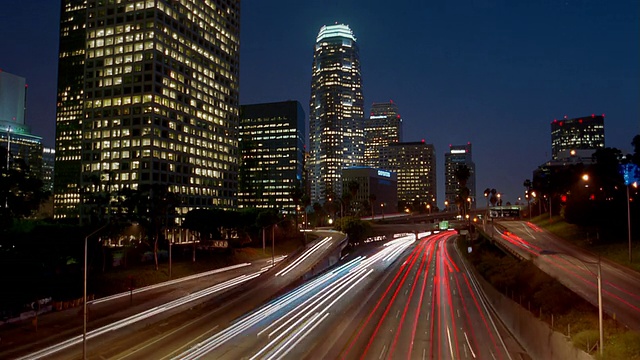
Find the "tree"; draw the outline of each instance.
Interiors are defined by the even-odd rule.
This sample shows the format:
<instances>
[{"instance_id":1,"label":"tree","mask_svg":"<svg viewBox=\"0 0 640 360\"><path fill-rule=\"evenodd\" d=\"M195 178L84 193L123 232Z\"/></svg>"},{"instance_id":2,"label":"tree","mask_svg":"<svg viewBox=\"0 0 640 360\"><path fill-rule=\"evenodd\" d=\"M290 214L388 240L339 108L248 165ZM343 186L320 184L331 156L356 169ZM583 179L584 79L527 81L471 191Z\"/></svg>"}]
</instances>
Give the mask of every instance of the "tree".
<instances>
[{"instance_id":1,"label":"tree","mask_svg":"<svg viewBox=\"0 0 640 360\"><path fill-rule=\"evenodd\" d=\"M134 221L140 223L145 230L145 234L153 249L155 266L158 271L158 244L163 226L168 226L169 218L173 213L175 206L179 203L176 195L169 191L166 185L156 184L149 185L145 184L134 190L127 187L118 192L118 204L116 204L116 212L120 217L129 221Z\"/></svg>"},{"instance_id":2,"label":"tree","mask_svg":"<svg viewBox=\"0 0 640 360\"><path fill-rule=\"evenodd\" d=\"M50 195L42 190L42 181L31 172L27 163L22 159L18 158L14 158L7 168L7 156L11 156L5 148L2 148L0 166L4 165L2 173L0 175L0 199L2 202L0 205L0 230L6 229L11 226L14 219L19 219L26 218L32 215Z\"/></svg>"},{"instance_id":3,"label":"tree","mask_svg":"<svg viewBox=\"0 0 640 360\"><path fill-rule=\"evenodd\" d=\"M491 193L491 189L487 188L484 191L484 196L486 200L487 204L487 207L489 207L489 203L490 197L489 197Z\"/></svg>"},{"instance_id":4,"label":"tree","mask_svg":"<svg viewBox=\"0 0 640 360\"><path fill-rule=\"evenodd\" d=\"M632 162L637 165L640 166L640 134L634 136L631 143L634 149L634 153L632 158Z\"/></svg>"},{"instance_id":5,"label":"tree","mask_svg":"<svg viewBox=\"0 0 640 360\"><path fill-rule=\"evenodd\" d=\"M373 219L374 213L374 208L375 202L377 199L376 195L373 193L371 193L368 198L370 204L371 210L371 215Z\"/></svg>"},{"instance_id":6,"label":"tree","mask_svg":"<svg viewBox=\"0 0 640 360\"><path fill-rule=\"evenodd\" d=\"M352 203L354 199L356 199L358 192L360 188L360 183L354 180L351 180L347 182L347 186L346 187L348 191L348 193L343 195L343 198L345 198L349 201L346 202L347 214L352 214L353 212L353 207Z\"/></svg>"},{"instance_id":7,"label":"tree","mask_svg":"<svg viewBox=\"0 0 640 360\"><path fill-rule=\"evenodd\" d=\"M457 191L456 202L463 216L469 213L470 208L470 204L467 200L470 195L470 189L466 186L468 180L470 176L470 169L464 164L457 166L454 175L458 182L459 186Z\"/></svg>"},{"instance_id":8,"label":"tree","mask_svg":"<svg viewBox=\"0 0 640 360\"><path fill-rule=\"evenodd\" d=\"M360 242L364 240L372 234L372 230L371 225L367 222L354 217L344 217L337 221L335 226L336 230L341 231L347 234L350 243L356 243Z\"/></svg>"},{"instance_id":9,"label":"tree","mask_svg":"<svg viewBox=\"0 0 640 360\"><path fill-rule=\"evenodd\" d=\"M493 187L490 191L490 195L489 200L492 206L496 206L496 205L498 201L497 194L497 190L494 188Z\"/></svg>"}]
</instances>

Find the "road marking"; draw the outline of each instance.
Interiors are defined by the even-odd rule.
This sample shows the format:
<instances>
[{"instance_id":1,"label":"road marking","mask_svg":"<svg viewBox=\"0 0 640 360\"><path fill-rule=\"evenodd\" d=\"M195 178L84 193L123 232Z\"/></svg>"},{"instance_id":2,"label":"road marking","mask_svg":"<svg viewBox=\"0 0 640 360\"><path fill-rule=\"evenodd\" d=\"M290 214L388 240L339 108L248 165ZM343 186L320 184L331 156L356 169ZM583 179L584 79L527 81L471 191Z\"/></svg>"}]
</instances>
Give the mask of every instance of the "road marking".
<instances>
[{"instance_id":1,"label":"road marking","mask_svg":"<svg viewBox=\"0 0 640 360\"><path fill-rule=\"evenodd\" d=\"M380 359L382 358L384 353L386 349L386 343L383 347L383 348L379 356L379 360Z\"/></svg>"},{"instance_id":2,"label":"road marking","mask_svg":"<svg viewBox=\"0 0 640 360\"><path fill-rule=\"evenodd\" d=\"M451 340L450 329L448 325L447 328L447 335L449 346L451 357L452 358L454 358L454 353L452 344Z\"/></svg>"},{"instance_id":3,"label":"road marking","mask_svg":"<svg viewBox=\"0 0 640 360\"><path fill-rule=\"evenodd\" d=\"M172 335L175 333L180 331L196 322L201 319L195 319L186 324L174 330L167 333L159 338L151 341L145 345L126 355L119 359L123 359L135 354L136 353ZM212 328L203 334L203 335L216 330L219 326L218 324ZM193 341L186 344L187 346L191 343L197 340L193 340ZM166 358L169 356L165 357Z\"/></svg>"},{"instance_id":4,"label":"road marking","mask_svg":"<svg viewBox=\"0 0 640 360\"><path fill-rule=\"evenodd\" d=\"M468 338L466 332L464 332L465 339L473 357L474 358L476 358L476 356L471 346Z\"/></svg>"}]
</instances>

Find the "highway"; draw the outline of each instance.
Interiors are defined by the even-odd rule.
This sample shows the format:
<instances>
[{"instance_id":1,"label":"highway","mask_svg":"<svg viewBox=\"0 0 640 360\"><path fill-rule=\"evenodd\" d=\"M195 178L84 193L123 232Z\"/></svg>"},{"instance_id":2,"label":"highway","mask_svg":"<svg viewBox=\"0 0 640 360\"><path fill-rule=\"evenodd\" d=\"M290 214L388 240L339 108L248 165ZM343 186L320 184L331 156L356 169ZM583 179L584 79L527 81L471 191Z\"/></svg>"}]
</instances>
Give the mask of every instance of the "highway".
<instances>
[{"instance_id":1,"label":"highway","mask_svg":"<svg viewBox=\"0 0 640 360\"><path fill-rule=\"evenodd\" d=\"M571 244L531 223L524 221L502 221L497 223L507 230L502 232L495 228L494 237L520 254L525 258L532 260L539 268L560 281L564 285L597 307L597 262L601 262L603 308L605 313L613 317L632 330L640 331L640 275L636 272L608 261ZM487 233L491 233L489 228Z\"/></svg>"},{"instance_id":2,"label":"highway","mask_svg":"<svg viewBox=\"0 0 640 360\"><path fill-rule=\"evenodd\" d=\"M344 235L331 231L317 231L318 239L308 244L305 250L271 268L262 264L244 266L219 274L225 277L213 279L199 278L198 283L209 282L208 286L200 287L184 284L178 289L170 287L159 287L153 291L160 291L162 295L156 294L157 299L144 301L137 294L139 306L129 307L128 297L119 297L93 305L87 336L87 358L101 359L106 358L124 359L157 358L157 354L170 354L176 349L188 348L193 340L227 326L231 321L263 303L296 281L343 242ZM76 326L65 332L65 339L54 343L48 342L38 349L30 344L25 345L30 352L23 355L23 359L47 358L52 359L72 359L82 358L82 328ZM98 317L97 312L110 312L127 314L113 317L106 314ZM120 311L122 307L131 309L125 312ZM17 357L15 352L7 357Z\"/></svg>"},{"instance_id":3,"label":"highway","mask_svg":"<svg viewBox=\"0 0 640 360\"><path fill-rule=\"evenodd\" d=\"M393 359L397 358L418 359L511 359L513 354L521 355L522 351L487 308L474 277L464 263L454 244L455 233L447 231L437 234L423 234L418 242L412 233L380 245L364 246L362 250L347 257L334 269L296 288L237 320L230 326L194 343L191 348L181 353L173 353L169 358L182 359L268 359L275 358L298 359Z\"/></svg>"}]
</instances>

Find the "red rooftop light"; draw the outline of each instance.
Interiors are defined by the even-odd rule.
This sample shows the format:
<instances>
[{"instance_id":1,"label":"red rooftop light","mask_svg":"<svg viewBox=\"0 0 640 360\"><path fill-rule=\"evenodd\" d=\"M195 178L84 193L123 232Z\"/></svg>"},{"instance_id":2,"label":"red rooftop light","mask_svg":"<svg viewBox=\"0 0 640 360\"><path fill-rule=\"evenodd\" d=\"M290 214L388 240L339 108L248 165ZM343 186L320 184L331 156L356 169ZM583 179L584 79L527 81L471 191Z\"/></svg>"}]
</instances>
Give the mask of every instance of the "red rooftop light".
<instances>
[{"instance_id":1,"label":"red rooftop light","mask_svg":"<svg viewBox=\"0 0 640 360\"><path fill-rule=\"evenodd\" d=\"M421 142L424 143L425 143L425 139L422 139Z\"/></svg>"},{"instance_id":2,"label":"red rooftop light","mask_svg":"<svg viewBox=\"0 0 640 360\"><path fill-rule=\"evenodd\" d=\"M564 115L564 119L567 119L567 115Z\"/></svg>"}]
</instances>

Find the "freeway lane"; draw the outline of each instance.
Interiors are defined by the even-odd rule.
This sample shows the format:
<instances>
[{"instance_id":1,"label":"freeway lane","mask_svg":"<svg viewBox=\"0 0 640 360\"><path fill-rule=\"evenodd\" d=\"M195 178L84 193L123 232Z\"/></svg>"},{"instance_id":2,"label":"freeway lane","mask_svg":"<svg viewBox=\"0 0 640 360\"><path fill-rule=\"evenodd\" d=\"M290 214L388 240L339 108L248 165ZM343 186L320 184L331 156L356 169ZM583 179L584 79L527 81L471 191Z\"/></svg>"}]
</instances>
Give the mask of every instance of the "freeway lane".
<instances>
[{"instance_id":1,"label":"freeway lane","mask_svg":"<svg viewBox=\"0 0 640 360\"><path fill-rule=\"evenodd\" d=\"M152 311L151 315L142 319L136 318L144 314L139 313L118 323L113 323L90 331L91 340L88 344L88 358L131 359L149 358L158 359L171 356L192 346L199 338L206 337L217 330L226 328L231 321L263 303L298 279L335 249L344 240L344 235L334 231L318 231L319 239L309 244L306 250L266 272L266 267L244 277L250 277L241 285L237 285L225 293L209 295L208 300L199 304L185 302L185 298L176 299L181 303L174 307L172 303L167 303ZM50 347L46 357L52 359L67 359L80 358L82 354L81 342L76 342L52 353ZM32 353L25 358L41 358L44 353ZM278 273L285 269L287 273Z\"/></svg>"},{"instance_id":2,"label":"freeway lane","mask_svg":"<svg viewBox=\"0 0 640 360\"><path fill-rule=\"evenodd\" d=\"M484 301L473 276L465 266L461 257L455 248L454 237L451 233L442 233L423 240L409 255L407 259L396 271L394 279L386 285L384 292L342 354L342 358L431 359L511 359L511 354L502 338L505 330L499 329Z\"/></svg>"},{"instance_id":3,"label":"freeway lane","mask_svg":"<svg viewBox=\"0 0 640 360\"><path fill-rule=\"evenodd\" d=\"M258 271L271 263L271 258L250 263L240 264L186 278L178 279L164 283L134 290L132 296L129 292L95 300L88 303L88 331L105 326L172 301L208 288L231 280L240 276ZM41 315L38 320L38 333L34 332L30 321L0 328L0 358L15 358L82 335L82 306L67 310Z\"/></svg>"},{"instance_id":4,"label":"freeway lane","mask_svg":"<svg viewBox=\"0 0 640 360\"><path fill-rule=\"evenodd\" d=\"M466 267L454 244L455 232L445 232L424 237L417 243L414 235L405 236L352 255L339 266L244 316L222 331L218 331L206 340L201 340L188 351L175 355L175 359L358 359L401 358L414 359L512 359L511 353L523 352L512 339L502 340L507 333L486 306L473 276Z\"/></svg>"},{"instance_id":5,"label":"freeway lane","mask_svg":"<svg viewBox=\"0 0 640 360\"><path fill-rule=\"evenodd\" d=\"M593 304L597 307L597 267L598 257L593 254L575 246L532 224L524 221L505 221L500 223L510 232L504 236L512 245L520 243L520 248L538 267ZM603 307L605 312L633 330L640 331L640 274L601 258ZM540 255L542 250L556 254Z\"/></svg>"}]
</instances>

